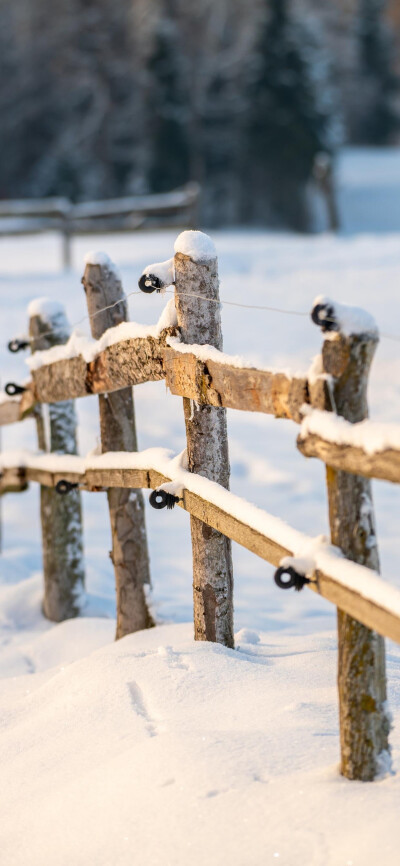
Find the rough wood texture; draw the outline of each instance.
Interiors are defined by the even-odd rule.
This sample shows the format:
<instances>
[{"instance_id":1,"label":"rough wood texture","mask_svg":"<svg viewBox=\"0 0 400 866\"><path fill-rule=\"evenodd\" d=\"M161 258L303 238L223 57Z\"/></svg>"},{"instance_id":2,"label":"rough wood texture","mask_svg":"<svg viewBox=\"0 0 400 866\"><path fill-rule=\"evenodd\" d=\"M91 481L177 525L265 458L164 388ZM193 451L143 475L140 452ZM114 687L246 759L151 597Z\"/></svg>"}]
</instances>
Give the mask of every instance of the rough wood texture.
<instances>
[{"instance_id":1,"label":"rough wood texture","mask_svg":"<svg viewBox=\"0 0 400 866\"><path fill-rule=\"evenodd\" d=\"M149 381L156 381L165 378L163 367L163 352L167 336L176 334L176 329L170 328L164 330L158 339L151 337L130 339L119 342L103 350L92 362L88 363L80 356L62 360L43 366L31 372L35 397L40 402L44 402L64 400L68 398L73 399L93 394L109 393Z\"/></svg>"},{"instance_id":2,"label":"rough wood texture","mask_svg":"<svg viewBox=\"0 0 400 866\"><path fill-rule=\"evenodd\" d=\"M112 547L111 558L114 566L117 602L117 620L116 639L120 638L129 633L152 626L153 622L146 602L145 584L150 584L150 575L146 533L143 495L140 489L113 488L107 491L112 537ZM111 267L87 264L82 282L85 289L91 324L92 335L96 340L109 328L127 320L127 304L121 282ZM102 451L137 451L137 444L132 387L99 396L101 440ZM122 302L102 312L97 312L121 299Z\"/></svg>"},{"instance_id":3,"label":"rough wood texture","mask_svg":"<svg viewBox=\"0 0 400 866\"><path fill-rule=\"evenodd\" d=\"M20 419L20 399L11 399L0 403L0 426L12 424L18 422Z\"/></svg>"},{"instance_id":4,"label":"rough wood texture","mask_svg":"<svg viewBox=\"0 0 400 866\"><path fill-rule=\"evenodd\" d=\"M33 388L32 381L27 387L26 391L21 396L0 403L0 427L21 421L30 416L34 412L36 405L36 399Z\"/></svg>"},{"instance_id":5,"label":"rough wood texture","mask_svg":"<svg viewBox=\"0 0 400 866\"><path fill-rule=\"evenodd\" d=\"M108 393L145 382L166 379L167 386L173 394L195 400L199 403L271 414L279 418L289 418L299 423L301 419L300 407L309 401L307 379L290 377L283 373L235 368L221 361L211 360L206 363L196 358L194 354L183 354L174 348L166 346L166 337L176 335L176 329L169 328L164 330L158 339L150 337L122 341L104 350L89 365L80 357L62 360L43 366L32 372L32 387L36 401L45 402L79 398L91 394Z\"/></svg>"},{"instance_id":6,"label":"rough wood texture","mask_svg":"<svg viewBox=\"0 0 400 866\"><path fill-rule=\"evenodd\" d=\"M164 350L164 364L167 386L173 394L187 397L194 400L198 403L250 411L267 413L279 418L288 418L300 423L301 419L300 409L303 404L309 402L307 382L305 378L289 377L283 373L275 373L248 368L239 368L214 360L202 361L193 354L184 354L171 347Z\"/></svg>"},{"instance_id":7,"label":"rough wood texture","mask_svg":"<svg viewBox=\"0 0 400 866\"><path fill-rule=\"evenodd\" d=\"M21 492L27 489L28 483L25 470L23 468L15 467L10 467L12 468L5 469L0 472L0 495L12 492Z\"/></svg>"},{"instance_id":8,"label":"rough wood texture","mask_svg":"<svg viewBox=\"0 0 400 866\"><path fill-rule=\"evenodd\" d=\"M58 622L78 615L84 583L81 500L79 490L73 490L67 497L61 497L52 489L42 485L40 495L44 581L43 612L48 619ZM65 401L49 405L49 441L47 450L63 454L77 454L75 409L72 401ZM67 341L69 334L69 327L64 315L61 311L50 319L38 315L31 317L29 325L29 335L35 340L34 347L42 350ZM45 431L41 413L36 412L39 448L46 448Z\"/></svg>"},{"instance_id":9,"label":"rough wood texture","mask_svg":"<svg viewBox=\"0 0 400 866\"><path fill-rule=\"evenodd\" d=\"M199 404L272 414L278 418L288 418L300 424L301 418L301 405L316 401L309 396L311 389L306 378L288 376L284 373L264 371L251 368L244 369L233 367L221 360L210 360L206 363L191 353L183 353L166 345L167 337L176 335L176 328L168 328L156 339L152 337L124 340L105 349L88 365L81 356L54 362L32 371L32 382L20 400L12 401L13 409L6 409L0 403L0 424L14 423L31 411L36 401L43 403L77 398L93 394L109 393L146 382L164 379L172 394L195 400ZM312 391L318 394L318 404L329 409L329 396L326 383L321 379Z\"/></svg>"},{"instance_id":10,"label":"rough wood texture","mask_svg":"<svg viewBox=\"0 0 400 866\"><path fill-rule=\"evenodd\" d=\"M230 539L197 517L191 516L192 555L193 559L194 627L196 640L205 640L218 642L230 647L234 645L233 626L233 573ZM187 256L177 253L175 257L176 297L177 315L183 341L187 343L211 344L222 351L222 336L219 305L206 303L186 295L191 293L218 300L218 275L216 258L200 264L195 263ZM184 397L184 410L189 471L200 474L228 488L230 471L229 462L226 417L226 409L202 405Z\"/></svg>"},{"instance_id":11,"label":"rough wood texture","mask_svg":"<svg viewBox=\"0 0 400 866\"><path fill-rule=\"evenodd\" d=\"M373 780L379 771L381 757L387 754L389 723L385 708L386 694L385 651L383 638L338 608L338 678L340 713L341 751L341 773L348 778L366 781ZM339 546L347 558L378 571L379 563L370 480L327 467L327 483L332 544ZM368 416L367 397L367 386L369 370L376 346L376 339L367 335L345 338L338 334L337 339L325 341L322 354L324 371L332 376L332 405L337 413L353 423L361 421Z\"/></svg>"},{"instance_id":12,"label":"rough wood texture","mask_svg":"<svg viewBox=\"0 0 400 866\"><path fill-rule=\"evenodd\" d=\"M297 444L299 449L306 457L315 457L321 459L325 464L337 469L366 477L385 480L395 483L400 483L400 451L389 449L369 455L361 448L346 444L339 444L330 442L317 434L308 434L305 438L298 436Z\"/></svg>"}]
</instances>

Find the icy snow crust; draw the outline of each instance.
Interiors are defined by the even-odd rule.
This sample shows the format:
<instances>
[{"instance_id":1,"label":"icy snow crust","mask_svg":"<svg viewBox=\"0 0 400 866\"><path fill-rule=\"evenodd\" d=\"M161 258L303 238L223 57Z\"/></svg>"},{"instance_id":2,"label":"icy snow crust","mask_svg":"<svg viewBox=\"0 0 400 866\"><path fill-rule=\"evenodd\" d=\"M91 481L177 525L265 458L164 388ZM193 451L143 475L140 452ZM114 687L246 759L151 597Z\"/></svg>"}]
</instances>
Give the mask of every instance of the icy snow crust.
<instances>
[{"instance_id":1,"label":"icy snow crust","mask_svg":"<svg viewBox=\"0 0 400 866\"><path fill-rule=\"evenodd\" d=\"M328 441L338 445L348 445L360 448L369 455L389 449L400 450L400 425L374 422L368 419L352 424L336 414L313 409L305 404L302 409L305 416L300 429L300 436L304 438L309 434L316 434Z\"/></svg>"},{"instance_id":2,"label":"icy snow crust","mask_svg":"<svg viewBox=\"0 0 400 866\"><path fill-rule=\"evenodd\" d=\"M93 361L95 357L108 347L125 340L150 337L157 339L165 328L174 327L177 322L174 298L171 298L167 303L156 325L143 325L132 322L124 322L106 331L99 340L95 341L76 330L72 334L68 342L45 351L36 352L25 360L31 371L35 370L45 365L75 357L82 356L86 363Z\"/></svg>"}]
</instances>

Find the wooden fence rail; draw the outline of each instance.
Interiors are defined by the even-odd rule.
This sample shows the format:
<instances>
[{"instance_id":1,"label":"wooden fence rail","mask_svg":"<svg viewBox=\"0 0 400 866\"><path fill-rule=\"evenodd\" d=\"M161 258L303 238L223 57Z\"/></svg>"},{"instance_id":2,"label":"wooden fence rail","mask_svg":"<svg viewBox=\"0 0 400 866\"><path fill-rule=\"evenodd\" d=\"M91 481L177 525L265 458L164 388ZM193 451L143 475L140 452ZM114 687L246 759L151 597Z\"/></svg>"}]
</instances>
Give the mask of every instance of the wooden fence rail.
<instances>
[{"instance_id":1,"label":"wooden fence rail","mask_svg":"<svg viewBox=\"0 0 400 866\"><path fill-rule=\"evenodd\" d=\"M59 231L63 237L63 256L64 266L69 267L71 260L70 246L72 235L119 231L130 231L144 228L177 227L185 225L195 226L197 222L197 212L200 194L200 186L195 182L189 182L183 188L160 194L141 195L73 204L69 199L60 197L51 197L43 199L6 200L0 201L0 235L6 236L41 233L47 231Z\"/></svg>"},{"instance_id":2,"label":"wooden fence rail","mask_svg":"<svg viewBox=\"0 0 400 866\"><path fill-rule=\"evenodd\" d=\"M56 402L84 397L90 394L102 394L152 381L165 379L167 387L172 394L194 400L200 404L270 414L278 418L288 418L300 424L303 416L301 410L304 404L311 404L307 377L292 376L284 372L234 366L229 357L216 349L206 361L195 354L201 347L180 344L177 340L173 346L167 346L168 339L177 334L176 326L163 330L157 339L151 336L121 340L99 352L92 361L86 362L82 354L45 364L47 353L40 353L45 363L32 370L32 381L25 386L26 390L20 398L0 403L0 426L20 420L38 403ZM330 403L325 379L320 381L320 393L325 405Z\"/></svg>"},{"instance_id":3,"label":"wooden fence rail","mask_svg":"<svg viewBox=\"0 0 400 866\"><path fill-rule=\"evenodd\" d=\"M174 482L179 485L179 501L175 504L245 548L276 567L287 557L294 558L305 549L312 549L306 587L342 609L382 635L400 643L400 590L391 587L364 567L344 562L340 553L323 542L313 546L313 539L289 527L281 520L223 490L224 508L218 503L222 490L214 483L179 468L176 473L176 460L152 458L145 452L129 456L129 463L148 464L140 467L122 465L127 455L107 454L86 461L66 456L59 457L59 468L56 468L57 456L49 458L28 455L17 465L10 466L10 460L0 464L0 493L24 491L30 482L53 488L65 481L89 492L101 492L110 488L145 489L159 489ZM121 466L117 468L111 464L119 459ZM151 463L161 463L159 470ZM348 573L342 573L345 565Z\"/></svg>"},{"instance_id":4,"label":"wooden fence rail","mask_svg":"<svg viewBox=\"0 0 400 866\"><path fill-rule=\"evenodd\" d=\"M38 411L41 403L56 404L91 394L112 395L144 382L164 380L171 393L183 397L187 439L187 464L159 450L126 454L113 442L101 456L84 459L65 455L2 455L0 492L23 490L31 480L51 489L63 482L64 489L97 491L156 489L156 506L177 504L191 514L195 637L233 645L233 591L230 539L279 568L274 579L281 588L306 586L337 606L339 629L339 700L341 725L342 773L349 778L368 780L375 778L388 745L384 635L400 642L400 592L383 581L377 574L379 568L369 476L400 481L400 431L392 425L377 425L367 420L366 383L378 335L370 316L320 298L311 315L327 336L323 345L320 376L292 376L284 371L254 369L223 353L218 306L217 254L210 239L198 232L184 232L176 243L174 265L175 313L173 300L156 328L122 324L123 310L117 311L113 265L104 256L91 263L84 280L101 294L88 300L90 315L105 311L98 304L113 304L112 328L79 354L72 353L72 344L50 352L34 353L31 360L31 379L20 394L0 403L0 424L14 423ZM313 540L229 492L229 468L225 408L266 413L301 424L298 446L303 455L320 457L327 466L327 486L333 547L324 540ZM128 568L124 545L127 537L135 544L133 525L120 531L124 541L113 552L118 594L118 570ZM145 271L139 284L146 292L163 287L164 264ZM127 431L132 422L122 400L111 418ZM120 439L134 453L135 436ZM102 421L103 448L110 437ZM103 333L103 327L91 329L96 337Z\"/></svg>"}]
</instances>

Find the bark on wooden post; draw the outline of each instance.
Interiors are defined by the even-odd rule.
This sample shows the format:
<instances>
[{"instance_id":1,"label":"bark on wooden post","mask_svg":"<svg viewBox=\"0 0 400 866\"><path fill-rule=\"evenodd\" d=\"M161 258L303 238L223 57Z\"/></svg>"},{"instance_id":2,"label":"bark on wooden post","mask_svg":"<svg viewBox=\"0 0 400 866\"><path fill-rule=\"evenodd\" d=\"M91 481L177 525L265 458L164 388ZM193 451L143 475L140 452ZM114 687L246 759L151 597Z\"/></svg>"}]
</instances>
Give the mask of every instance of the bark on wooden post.
<instances>
[{"instance_id":1,"label":"bark on wooden post","mask_svg":"<svg viewBox=\"0 0 400 866\"><path fill-rule=\"evenodd\" d=\"M53 489L41 486L40 501L43 553L44 589L43 612L48 619L57 622L77 616L80 611L80 605L84 584L81 498L79 490L73 490L66 496L61 496ZM69 327L62 305L45 299L41 299L29 305L29 334L32 339L32 351L44 350L66 342L69 336ZM42 412L36 412L36 418L39 448L60 454L77 454L75 407L72 400L48 405L49 419L49 440L47 444Z\"/></svg>"},{"instance_id":2,"label":"bark on wooden post","mask_svg":"<svg viewBox=\"0 0 400 866\"><path fill-rule=\"evenodd\" d=\"M218 265L215 248L211 240L201 232L188 231L179 236L175 246L175 268L177 317L183 342L190 344L210 344L222 351L222 334L219 301ZM218 642L230 647L234 646L233 625L233 580L231 540L191 515L192 555L193 559L194 625L195 639ZM187 441L188 469L217 482L228 489L230 474L226 414L226 409L199 404L184 397L183 401ZM198 297L189 297L190 293Z\"/></svg>"},{"instance_id":3,"label":"bark on wooden post","mask_svg":"<svg viewBox=\"0 0 400 866\"><path fill-rule=\"evenodd\" d=\"M390 727L385 704L386 700L385 648L383 638L338 609L338 680L340 715L341 759L341 774L350 779L370 781L387 765L389 755L388 735ZM332 543L341 548L346 557L371 569L379 571L379 562L370 479L326 467L331 535ZM332 410L354 424L368 417L367 390L369 370L378 340L377 330L347 336L338 333L324 342L322 353L323 369L331 377ZM329 311L331 318L336 318L332 306Z\"/></svg>"},{"instance_id":4,"label":"bark on wooden post","mask_svg":"<svg viewBox=\"0 0 400 866\"><path fill-rule=\"evenodd\" d=\"M128 634L154 625L147 604L144 585L150 584L150 574L145 522L143 491L114 488L107 491L112 537L112 551L110 555L114 565L117 602L117 619L116 640ZM104 254L92 254L86 257L86 267L82 281L85 289L91 324L92 335L96 340L109 328L128 320L127 304L121 282L113 264ZM117 451L137 451L137 444L134 405L132 388L126 388L99 397L101 444L102 452ZM97 312L112 304L110 309Z\"/></svg>"}]
</instances>

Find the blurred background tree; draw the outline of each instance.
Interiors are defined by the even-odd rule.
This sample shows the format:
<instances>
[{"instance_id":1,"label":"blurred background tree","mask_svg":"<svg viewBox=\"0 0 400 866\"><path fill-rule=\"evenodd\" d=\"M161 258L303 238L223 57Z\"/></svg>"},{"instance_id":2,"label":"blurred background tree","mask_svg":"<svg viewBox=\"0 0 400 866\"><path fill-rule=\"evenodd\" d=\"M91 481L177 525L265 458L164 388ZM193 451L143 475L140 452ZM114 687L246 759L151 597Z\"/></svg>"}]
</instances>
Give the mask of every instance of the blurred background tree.
<instances>
[{"instance_id":1,"label":"blurred background tree","mask_svg":"<svg viewBox=\"0 0 400 866\"><path fill-rule=\"evenodd\" d=\"M252 223L309 228L308 191L316 155L322 151L333 157L341 141L383 144L395 141L398 134L399 101L397 36L388 15L399 9L400 0L327 0L325 4L312 0L202 0L190 5L183 0L0 0L0 198L65 195L75 200L115 196L144 191L165 191L195 178L203 185L202 221L209 225Z\"/></svg>"},{"instance_id":2,"label":"blurred background tree","mask_svg":"<svg viewBox=\"0 0 400 866\"><path fill-rule=\"evenodd\" d=\"M398 80L395 71L395 47L393 35L384 16L386 0L360 0L356 24L356 38L358 43L360 74L362 80L363 94L359 112L356 116L353 132L353 138L362 142L377 144L385 144L398 129L398 118L396 110L396 97L398 93Z\"/></svg>"},{"instance_id":3,"label":"blurred background tree","mask_svg":"<svg viewBox=\"0 0 400 866\"><path fill-rule=\"evenodd\" d=\"M336 121L337 107L328 95L331 90L328 69L318 56L319 47L315 31L306 23L295 18L289 0L268 0L265 4L265 18L256 47L254 75L248 93L248 115L249 191L246 210L249 219L259 221L263 218L264 202L251 194L254 189L268 189L270 220L280 225L288 219L291 225L301 230L307 222L305 188L312 172L315 159L320 152L333 154L339 139Z\"/></svg>"}]
</instances>

